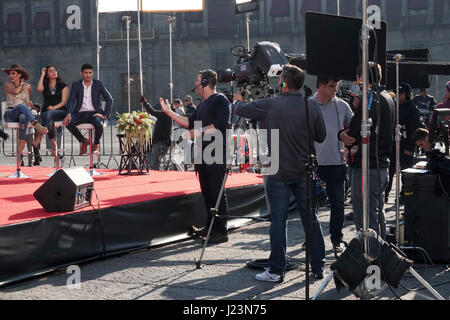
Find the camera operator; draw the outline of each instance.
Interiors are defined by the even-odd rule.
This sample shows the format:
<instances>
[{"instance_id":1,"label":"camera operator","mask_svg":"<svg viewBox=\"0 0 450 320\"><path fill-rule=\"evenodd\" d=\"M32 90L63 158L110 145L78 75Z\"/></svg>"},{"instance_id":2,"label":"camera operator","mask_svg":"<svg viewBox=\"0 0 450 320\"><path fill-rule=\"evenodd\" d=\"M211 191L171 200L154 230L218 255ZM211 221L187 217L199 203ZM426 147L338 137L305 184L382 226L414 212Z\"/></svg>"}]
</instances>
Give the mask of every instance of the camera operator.
<instances>
[{"instance_id":1,"label":"camera operator","mask_svg":"<svg viewBox=\"0 0 450 320\"><path fill-rule=\"evenodd\" d=\"M369 89L368 101L369 117L373 120L370 129L369 158L369 165L368 169L369 173L369 228L374 230L378 235L385 236L386 229L382 197L386 188L388 176L387 170L389 166L389 157L392 149L394 128L394 104L392 99L388 92L379 88L382 75L380 65L370 62L369 67L368 87ZM351 186L352 192L352 202L356 229L359 230L363 227L362 222L363 210L362 187L362 138L361 134L362 114L362 105L360 104L356 110L355 114L350 123L349 128L340 132L338 137L350 148L349 157L349 164L352 168ZM379 244L376 239L370 238L369 252L370 256L376 257L379 249ZM358 71L359 78L361 76L361 67Z\"/></svg>"},{"instance_id":2,"label":"camera operator","mask_svg":"<svg viewBox=\"0 0 450 320\"><path fill-rule=\"evenodd\" d=\"M269 260L269 268L264 272L256 275L256 279L262 281L279 282L283 281L286 265L287 219L291 190L296 199L297 206L304 228L306 223L305 210L305 172L308 153L308 137L304 97L300 92L305 78L303 70L293 65L285 65L279 79L280 95L274 98L265 98L244 104L242 95L238 93L235 98L235 113L241 116L255 120L264 120L268 130L279 130L279 141L269 141L269 151L271 150L271 157L282 155L279 160L279 171L267 177L267 192L271 213L270 237L271 249ZM325 258L325 247L321 227L316 213L310 215L310 244L312 272L318 280L323 277L323 273ZM318 108L311 108L309 115L310 131L312 152L314 152L313 142L323 142L326 136L326 130L322 114ZM274 144L279 144L279 154L274 155L272 148Z\"/></svg>"},{"instance_id":3,"label":"camera operator","mask_svg":"<svg viewBox=\"0 0 450 320\"><path fill-rule=\"evenodd\" d=\"M315 148L317 152L318 166L318 177L325 182L327 192L331 207L330 220L330 239L332 243L334 252L338 253L343 251L342 242L343 235L342 231L344 219L344 195L345 189L344 184L346 176L346 163L342 156L341 152L344 148L344 146L337 136L338 132L343 128L348 126L353 116L353 114L347 102L335 95L339 84L339 79L329 76L317 76L317 93L309 101L311 108L318 108L322 113L327 130L327 135L324 143L315 143Z\"/></svg>"},{"instance_id":4,"label":"camera operator","mask_svg":"<svg viewBox=\"0 0 450 320\"><path fill-rule=\"evenodd\" d=\"M413 159L414 149L415 149L413 139L412 141L412 136L417 128L425 126L422 120L418 107L412 102L411 98L412 88L408 83L402 83L399 87L399 123L404 129L405 127L406 138L402 137L400 143L400 168L403 170L412 167L414 163ZM385 192L385 201L387 203L389 194L392 188L393 179L396 169L396 146L394 142L393 148L391 152L389 172L389 182ZM403 189L400 193L400 203L401 205L404 201Z\"/></svg>"},{"instance_id":5,"label":"camera operator","mask_svg":"<svg viewBox=\"0 0 450 320\"><path fill-rule=\"evenodd\" d=\"M205 200L205 204L207 211L206 227L199 229L193 227L194 234L201 237L205 240L212 217L211 208L214 208L219 195L226 170L226 129L228 129L230 121L230 108L228 99L222 94L217 92L216 88L217 84L217 73L212 70L204 70L199 72L193 91L200 95L204 100L189 117L183 116L171 111L168 101L160 98L160 103L164 112L181 126L189 129L182 137L203 138L199 152L203 152L210 144L217 143L215 138L210 141L207 137L213 137L217 134L222 134L222 145L221 143L223 158L216 161L215 156L215 152L220 150L213 150L214 154L210 154L214 159L213 164L208 164L202 156L202 164L195 164L195 169L198 174L201 189ZM214 244L228 241L227 222L227 214L228 206L226 190L224 190L218 210L218 217L215 218L210 237L208 243ZM201 122L201 128L197 129L193 122Z\"/></svg>"}]
</instances>

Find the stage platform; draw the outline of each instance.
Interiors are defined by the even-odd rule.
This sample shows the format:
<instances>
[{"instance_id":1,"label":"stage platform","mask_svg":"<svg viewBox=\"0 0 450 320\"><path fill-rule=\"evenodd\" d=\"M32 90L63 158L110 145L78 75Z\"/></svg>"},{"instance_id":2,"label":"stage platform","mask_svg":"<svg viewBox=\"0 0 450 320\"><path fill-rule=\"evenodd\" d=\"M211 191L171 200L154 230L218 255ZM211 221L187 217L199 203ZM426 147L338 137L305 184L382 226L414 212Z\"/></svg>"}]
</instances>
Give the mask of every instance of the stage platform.
<instances>
[{"instance_id":1,"label":"stage platform","mask_svg":"<svg viewBox=\"0 0 450 320\"><path fill-rule=\"evenodd\" d=\"M92 205L72 212L50 213L45 211L32 194L50 178L46 175L55 170L48 167L23 167L22 172L31 177L23 179L12 179L7 177L15 172L16 168L0 166L0 286L67 266L103 257L189 238L188 233L192 225L203 226L206 214L205 207L198 180L194 172L160 171L151 171L145 175L119 175L117 170L96 170L104 175L93 177L95 192L91 199ZM237 217L261 217L266 215L266 203L262 175L246 173L233 173L228 176L226 187L229 205L229 229L252 219L237 219Z\"/></svg>"}]
</instances>

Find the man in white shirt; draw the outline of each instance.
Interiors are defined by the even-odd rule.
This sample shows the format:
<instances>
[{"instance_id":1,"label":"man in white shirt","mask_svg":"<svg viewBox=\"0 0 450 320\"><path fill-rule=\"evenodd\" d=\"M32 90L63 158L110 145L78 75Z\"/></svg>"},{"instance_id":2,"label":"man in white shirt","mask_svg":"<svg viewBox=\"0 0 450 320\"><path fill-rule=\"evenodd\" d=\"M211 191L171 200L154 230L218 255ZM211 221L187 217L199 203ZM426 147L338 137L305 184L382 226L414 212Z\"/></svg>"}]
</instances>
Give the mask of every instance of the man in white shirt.
<instances>
[{"instance_id":1,"label":"man in white shirt","mask_svg":"<svg viewBox=\"0 0 450 320\"><path fill-rule=\"evenodd\" d=\"M100 139L103 133L103 121L109 117L113 101L111 94L105 88L101 81L93 79L93 67L89 64L84 64L80 72L82 79L77 81L72 84L70 95L67 104L67 108L68 112L63 122L67 128L81 144L80 155L87 154L87 148L89 144L89 140L84 137L76 126L83 123L90 123L94 126L95 130L94 140L91 152L98 152ZM103 96L106 102L106 106L103 111L99 96Z\"/></svg>"}]
</instances>

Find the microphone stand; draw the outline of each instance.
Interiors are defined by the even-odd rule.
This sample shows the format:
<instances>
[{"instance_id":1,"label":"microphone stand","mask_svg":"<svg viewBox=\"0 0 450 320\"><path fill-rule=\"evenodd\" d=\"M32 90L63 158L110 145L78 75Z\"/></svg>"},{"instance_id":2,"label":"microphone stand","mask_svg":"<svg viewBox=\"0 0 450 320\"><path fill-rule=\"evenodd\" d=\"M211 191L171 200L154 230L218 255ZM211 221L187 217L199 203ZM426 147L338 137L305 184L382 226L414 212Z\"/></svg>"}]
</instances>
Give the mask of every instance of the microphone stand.
<instances>
[{"instance_id":1,"label":"microphone stand","mask_svg":"<svg viewBox=\"0 0 450 320\"><path fill-rule=\"evenodd\" d=\"M310 194L312 183L313 177L317 168L317 160L316 156L312 154L312 149L310 131L309 110L308 99L312 94L312 90L305 85L304 87L305 93L304 99L306 115L308 152L307 159L305 174L305 215L306 217L305 234L306 254L305 252L306 262L306 271L305 279L306 277L305 292L305 300L309 300L309 279L310 235L310 216L311 218L310 207L311 202L310 199Z\"/></svg>"}]
</instances>

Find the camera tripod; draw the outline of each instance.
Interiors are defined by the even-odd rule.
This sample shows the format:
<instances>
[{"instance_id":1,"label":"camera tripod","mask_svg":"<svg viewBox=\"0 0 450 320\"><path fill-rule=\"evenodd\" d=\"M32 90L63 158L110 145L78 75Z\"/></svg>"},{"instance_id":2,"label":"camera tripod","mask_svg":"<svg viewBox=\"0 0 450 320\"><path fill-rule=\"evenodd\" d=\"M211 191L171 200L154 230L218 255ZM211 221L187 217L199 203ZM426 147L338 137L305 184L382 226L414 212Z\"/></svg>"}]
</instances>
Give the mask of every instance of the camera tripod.
<instances>
[{"instance_id":1,"label":"camera tripod","mask_svg":"<svg viewBox=\"0 0 450 320\"><path fill-rule=\"evenodd\" d=\"M219 217L218 212L219 207L225 190L225 187L228 176L231 172L233 164L233 159L227 163L227 164L222 182L221 188L218 196L216 202L215 207L210 209L212 216L210 223L208 227L208 230L203 246L199 259L199 260L194 259L196 265L196 269L201 269L202 260L204 255L205 250L209 240L214 222L216 217ZM250 219L254 221L268 221L270 218L253 217L241 216L233 216L233 218L246 219ZM265 195L267 208L269 214L270 216L270 206L268 200L266 186L266 176L263 176L263 182ZM243 123L243 119L237 126L242 128ZM233 150L233 157L235 152L235 147ZM253 152L250 149L249 152ZM233 125L233 130L235 127Z\"/></svg>"},{"instance_id":2,"label":"camera tripod","mask_svg":"<svg viewBox=\"0 0 450 320\"><path fill-rule=\"evenodd\" d=\"M216 201L215 207L211 208L211 212L212 216L210 224L209 223L207 234L203 246L199 259L199 260L194 259L196 265L196 269L202 269L202 261L211 233L214 222L216 217L219 217L218 212L219 207L223 196L227 179L231 171L232 164L227 165L219 194ZM255 221L267 221L267 218L253 217L238 216L234 216L234 218L251 219Z\"/></svg>"}]
</instances>

